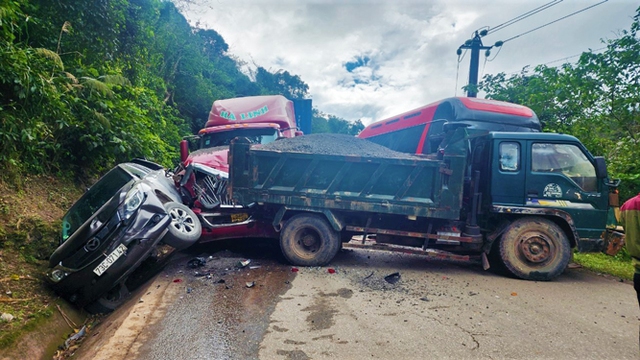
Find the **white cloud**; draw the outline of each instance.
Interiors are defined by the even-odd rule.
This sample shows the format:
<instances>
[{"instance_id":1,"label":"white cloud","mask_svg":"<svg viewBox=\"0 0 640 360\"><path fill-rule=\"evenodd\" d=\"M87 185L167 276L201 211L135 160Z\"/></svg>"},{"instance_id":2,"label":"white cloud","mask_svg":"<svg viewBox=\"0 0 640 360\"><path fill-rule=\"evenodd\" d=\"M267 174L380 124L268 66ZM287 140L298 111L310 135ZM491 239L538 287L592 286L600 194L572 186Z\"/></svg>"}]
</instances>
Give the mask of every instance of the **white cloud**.
<instances>
[{"instance_id":1,"label":"white cloud","mask_svg":"<svg viewBox=\"0 0 640 360\"><path fill-rule=\"evenodd\" d=\"M273 71L283 69L300 76L309 86L314 105L322 111L350 120L362 119L366 124L456 94L463 95L461 88L468 80L469 53L459 65L455 50L478 29L484 26L496 26L549 1L520 0L483 2L467 0L435 0L430 2L401 0L389 1L341 0L199 0L200 5L188 8L185 13L190 22L218 31L230 46L229 52L245 61L257 64ZM481 55L480 73L515 72L527 65L537 65L602 47L600 38L614 38L619 30L628 29L638 4L631 0L611 0L601 5L506 43L494 61L485 63ZM598 0L566 0L553 7L484 38L485 46L511 37L598 2ZM344 65L366 56L369 62L349 72ZM498 51L494 47L490 60Z\"/></svg>"}]
</instances>

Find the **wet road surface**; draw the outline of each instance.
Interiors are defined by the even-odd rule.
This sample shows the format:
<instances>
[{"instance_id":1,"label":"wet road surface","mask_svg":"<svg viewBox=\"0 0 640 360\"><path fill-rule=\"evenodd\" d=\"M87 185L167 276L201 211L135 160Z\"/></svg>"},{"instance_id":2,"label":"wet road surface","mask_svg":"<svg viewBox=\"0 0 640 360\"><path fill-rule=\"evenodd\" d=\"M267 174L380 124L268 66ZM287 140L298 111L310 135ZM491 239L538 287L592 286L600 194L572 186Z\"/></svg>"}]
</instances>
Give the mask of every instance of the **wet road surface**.
<instances>
[{"instance_id":1,"label":"wet road surface","mask_svg":"<svg viewBox=\"0 0 640 360\"><path fill-rule=\"evenodd\" d=\"M417 256L344 249L328 267L300 267L297 273L277 255L277 247L262 247L247 253L242 245L228 250L218 247L200 248L191 253L178 254L166 268L123 307L107 318L84 344L77 358L108 359L372 359L422 359L426 358L485 359L638 359L638 306L632 285L578 269L569 269L554 282L522 281L483 271L479 266L429 261ZM185 265L194 256L206 256L207 262L202 268L190 269ZM239 260L252 259L248 266L239 266Z\"/></svg>"}]
</instances>

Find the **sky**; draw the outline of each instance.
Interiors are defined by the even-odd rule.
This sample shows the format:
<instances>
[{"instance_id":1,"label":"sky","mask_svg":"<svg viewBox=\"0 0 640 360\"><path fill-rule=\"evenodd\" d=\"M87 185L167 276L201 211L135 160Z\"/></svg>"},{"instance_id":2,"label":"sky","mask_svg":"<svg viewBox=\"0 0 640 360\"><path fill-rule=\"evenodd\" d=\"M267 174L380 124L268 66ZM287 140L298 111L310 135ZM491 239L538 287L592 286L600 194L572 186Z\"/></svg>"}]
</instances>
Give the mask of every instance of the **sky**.
<instances>
[{"instance_id":1,"label":"sky","mask_svg":"<svg viewBox=\"0 0 640 360\"><path fill-rule=\"evenodd\" d=\"M216 30L229 45L228 53L245 62L248 67L261 66L273 72L283 70L299 76L309 87L310 98L320 111L352 121L360 120L366 125L448 97L465 95L461 87L468 83L470 51L458 58L455 51L480 28L495 29L482 39L484 46L493 45L590 6L596 6L527 34L508 41L500 48L494 46L488 58L480 54L479 74L516 73L525 67L543 64L558 66L565 62L577 61L580 52L604 48L603 40L617 38L622 30L629 30L639 4L637 0L501 0L494 1L441 0L186 0L191 3L182 10L192 26ZM527 18L502 28L497 26L546 4L554 5Z\"/></svg>"}]
</instances>

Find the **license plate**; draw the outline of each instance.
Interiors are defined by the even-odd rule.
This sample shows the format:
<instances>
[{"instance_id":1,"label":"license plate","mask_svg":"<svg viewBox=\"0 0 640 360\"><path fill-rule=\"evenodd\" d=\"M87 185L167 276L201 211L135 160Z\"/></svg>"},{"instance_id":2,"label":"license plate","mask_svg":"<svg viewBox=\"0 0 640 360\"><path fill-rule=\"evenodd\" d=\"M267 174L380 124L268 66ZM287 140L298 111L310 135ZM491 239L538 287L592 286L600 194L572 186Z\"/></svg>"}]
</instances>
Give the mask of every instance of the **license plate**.
<instances>
[{"instance_id":1,"label":"license plate","mask_svg":"<svg viewBox=\"0 0 640 360\"><path fill-rule=\"evenodd\" d=\"M247 220L249 216L248 215L247 213L238 213L236 214L231 214L231 221L234 222L241 222Z\"/></svg>"},{"instance_id":2,"label":"license plate","mask_svg":"<svg viewBox=\"0 0 640 360\"><path fill-rule=\"evenodd\" d=\"M120 244L117 248L104 259L93 271L96 275L100 276L114 263L126 252L127 248L124 244Z\"/></svg>"}]
</instances>

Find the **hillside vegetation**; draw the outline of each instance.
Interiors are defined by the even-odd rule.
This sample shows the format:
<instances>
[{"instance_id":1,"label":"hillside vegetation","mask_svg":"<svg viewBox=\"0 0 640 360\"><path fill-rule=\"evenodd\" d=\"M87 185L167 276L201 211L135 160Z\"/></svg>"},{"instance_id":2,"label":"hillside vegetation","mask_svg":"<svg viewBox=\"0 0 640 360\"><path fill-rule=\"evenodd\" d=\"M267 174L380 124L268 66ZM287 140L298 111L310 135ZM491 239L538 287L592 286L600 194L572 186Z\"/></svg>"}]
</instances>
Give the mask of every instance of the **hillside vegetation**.
<instances>
[{"instance_id":1,"label":"hillside vegetation","mask_svg":"<svg viewBox=\"0 0 640 360\"><path fill-rule=\"evenodd\" d=\"M238 70L243 63L228 53L228 44L215 30L192 28L172 2L159 0L80 0L60 1L38 0L2 1L0 11L0 168L11 173L100 173L114 164L135 157L145 157L171 167L177 158L178 143L183 136L193 133L204 126L213 100L242 96L280 94L292 99L308 97L308 86L299 77L283 70L272 72L259 66L249 76ZM357 132L363 126L323 114L316 109L314 123L315 131L330 131Z\"/></svg>"}]
</instances>

